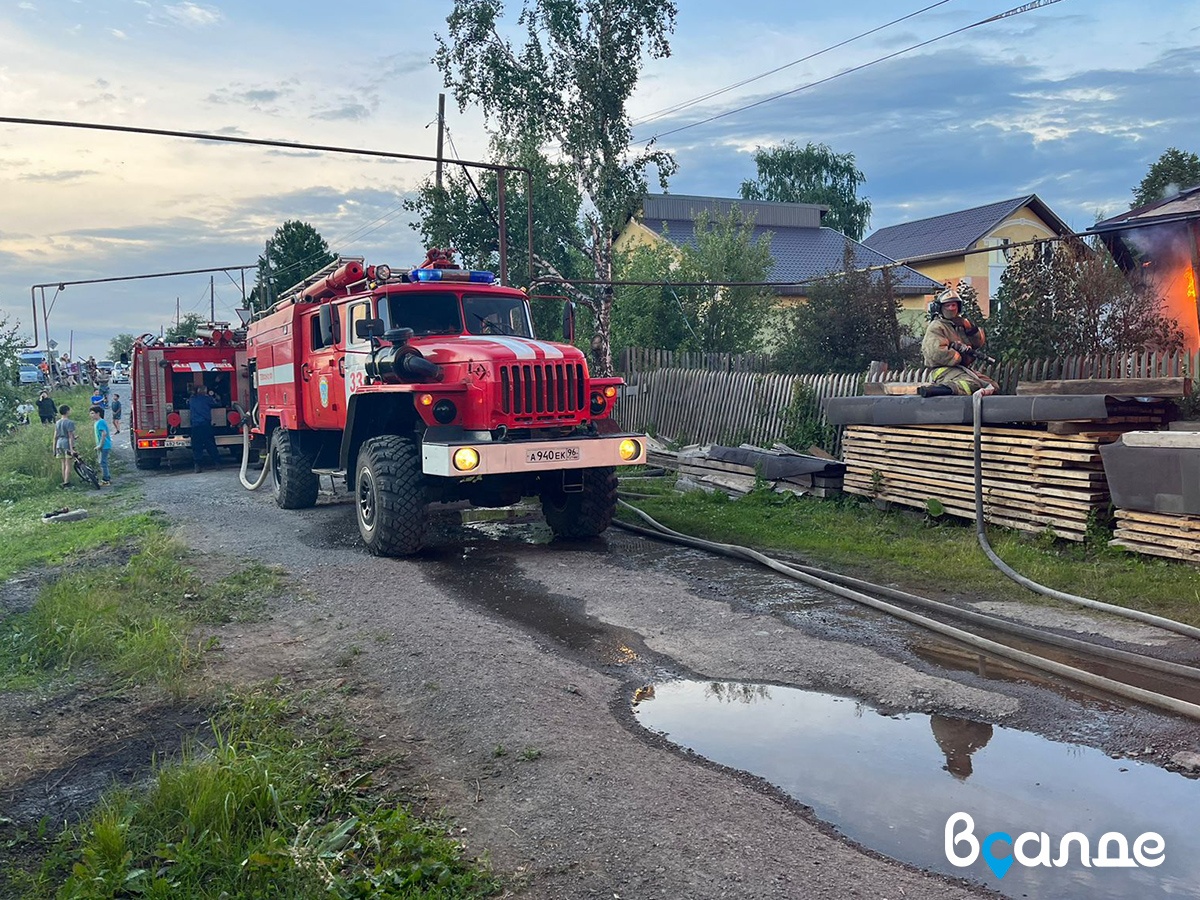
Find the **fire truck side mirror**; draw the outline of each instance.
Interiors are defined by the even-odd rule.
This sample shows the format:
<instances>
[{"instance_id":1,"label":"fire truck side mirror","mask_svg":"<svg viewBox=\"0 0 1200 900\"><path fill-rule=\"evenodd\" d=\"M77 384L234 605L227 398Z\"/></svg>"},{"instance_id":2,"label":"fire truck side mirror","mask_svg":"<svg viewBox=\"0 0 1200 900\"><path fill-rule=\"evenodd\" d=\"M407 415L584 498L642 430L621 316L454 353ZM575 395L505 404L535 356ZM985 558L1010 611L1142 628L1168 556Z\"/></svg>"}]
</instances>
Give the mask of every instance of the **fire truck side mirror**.
<instances>
[{"instance_id":1,"label":"fire truck side mirror","mask_svg":"<svg viewBox=\"0 0 1200 900\"><path fill-rule=\"evenodd\" d=\"M335 345L337 336L335 328L335 320L332 306L329 304L323 304L318 311L320 333L323 347Z\"/></svg>"},{"instance_id":2,"label":"fire truck side mirror","mask_svg":"<svg viewBox=\"0 0 1200 900\"><path fill-rule=\"evenodd\" d=\"M120 354L120 361L122 365L128 365L130 361L128 352L122 351Z\"/></svg>"},{"instance_id":3,"label":"fire truck side mirror","mask_svg":"<svg viewBox=\"0 0 1200 900\"><path fill-rule=\"evenodd\" d=\"M355 322L355 337L361 340L382 337L384 330L384 324L382 319L371 319L359 320Z\"/></svg>"},{"instance_id":4,"label":"fire truck side mirror","mask_svg":"<svg viewBox=\"0 0 1200 900\"><path fill-rule=\"evenodd\" d=\"M562 322L563 342L569 344L573 343L575 338L575 316L574 303L568 300L564 304Z\"/></svg>"}]
</instances>

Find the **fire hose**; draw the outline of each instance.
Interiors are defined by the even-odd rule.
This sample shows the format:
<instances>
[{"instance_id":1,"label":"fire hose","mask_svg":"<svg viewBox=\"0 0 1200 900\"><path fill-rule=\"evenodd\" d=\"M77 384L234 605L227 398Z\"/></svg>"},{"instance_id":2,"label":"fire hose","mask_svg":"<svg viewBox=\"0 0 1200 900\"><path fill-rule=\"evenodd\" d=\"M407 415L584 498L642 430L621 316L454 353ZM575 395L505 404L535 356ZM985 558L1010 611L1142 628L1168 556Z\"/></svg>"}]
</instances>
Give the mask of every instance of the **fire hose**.
<instances>
[{"instance_id":1,"label":"fire hose","mask_svg":"<svg viewBox=\"0 0 1200 900\"><path fill-rule=\"evenodd\" d=\"M983 393L977 390L972 396L974 439L975 520L977 537L981 547L993 564L1004 574L1012 580L1032 591L1068 603L1098 610L1148 624L1189 637L1200 639L1200 629L1168 618L1059 591L1040 584L1019 574L1005 563L993 550L987 538L984 519L982 472L982 413Z\"/></svg>"},{"instance_id":2,"label":"fire hose","mask_svg":"<svg viewBox=\"0 0 1200 900\"><path fill-rule=\"evenodd\" d=\"M614 525L633 532L735 558L755 561L786 576L916 625L978 650L1130 700L1200 721L1200 705L1134 686L1002 644L884 601L843 585L852 584L874 591L880 591L878 586L831 573L825 573L803 566L788 565L750 548L700 539L669 529L642 511L624 501L618 502L650 524L650 530L615 520Z\"/></svg>"},{"instance_id":3,"label":"fire hose","mask_svg":"<svg viewBox=\"0 0 1200 900\"><path fill-rule=\"evenodd\" d=\"M248 470L250 455L250 431L252 424L256 424L258 409L257 404L251 414L246 414L239 404L233 403L234 407L241 416L243 444L242 459L239 474L239 480L244 487L251 491L255 491L265 483L271 470L272 458L269 448L265 455L266 459L256 481L251 481L248 475Z\"/></svg>"}]
</instances>

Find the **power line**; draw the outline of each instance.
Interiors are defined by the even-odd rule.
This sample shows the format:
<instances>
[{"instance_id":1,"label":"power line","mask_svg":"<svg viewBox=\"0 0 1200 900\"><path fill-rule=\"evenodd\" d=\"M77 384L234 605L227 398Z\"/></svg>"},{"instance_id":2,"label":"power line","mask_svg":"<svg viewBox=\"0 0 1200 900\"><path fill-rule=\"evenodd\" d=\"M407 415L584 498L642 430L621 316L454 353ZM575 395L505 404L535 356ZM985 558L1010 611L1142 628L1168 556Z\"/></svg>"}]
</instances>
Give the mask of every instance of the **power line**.
<instances>
[{"instance_id":1,"label":"power line","mask_svg":"<svg viewBox=\"0 0 1200 900\"><path fill-rule=\"evenodd\" d=\"M632 123L632 127L638 127L729 92L840 48L858 40L952 1L953 0L939 0L934 3L882 25L876 27L770 70L700 96L651 113L639 121Z\"/></svg>"},{"instance_id":2,"label":"power line","mask_svg":"<svg viewBox=\"0 0 1200 900\"><path fill-rule=\"evenodd\" d=\"M849 74L854 73L950 37L980 26L1056 3L1062 0L1033 0L1033 1L945 33L938 36L831 75L827 77L731 110L726 111L686 125L654 135L650 140L656 140L745 111L829 82Z\"/></svg>"}]
</instances>

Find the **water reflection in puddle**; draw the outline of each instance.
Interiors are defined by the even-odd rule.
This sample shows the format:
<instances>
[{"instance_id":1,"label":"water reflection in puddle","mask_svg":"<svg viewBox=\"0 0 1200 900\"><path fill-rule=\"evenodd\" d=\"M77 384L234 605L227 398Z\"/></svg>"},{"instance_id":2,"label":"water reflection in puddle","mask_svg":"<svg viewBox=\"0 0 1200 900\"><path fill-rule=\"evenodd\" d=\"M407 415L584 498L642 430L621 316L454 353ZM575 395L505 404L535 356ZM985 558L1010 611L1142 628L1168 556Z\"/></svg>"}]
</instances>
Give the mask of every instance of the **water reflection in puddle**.
<instances>
[{"instance_id":1,"label":"water reflection in puddle","mask_svg":"<svg viewBox=\"0 0 1200 900\"><path fill-rule=\"evenodd\" d=\"M1200 880L1196 811L1200 806L1200 782L1131 760L1115 760L1094 749L1049 741L1033 734L945 716L917 714L885 715L857 701L786 687L717 682L675 681L641 688L635 696L635 715L643 726L715 762L759 776L806 805L848 837L883 854L956 877L971 877L1011 897L1108 898L1194 896ZM1075 844L1066 867L1013 867L999 880L980 859L968 868L956 868L945 859L944 840L946 820L959 810L971 814L978 840L993 832L1047 832L1056 859L1061 836L1074 830L1089 836L1093 858L1098 840L1106 831L1122 832L1131 842L1144 832L1158 832L1166 840L1165 863L1155 868L1084 868ZM1007 845L998 845L996 856L1007 854Z\"/></svg>"}]
</instances>

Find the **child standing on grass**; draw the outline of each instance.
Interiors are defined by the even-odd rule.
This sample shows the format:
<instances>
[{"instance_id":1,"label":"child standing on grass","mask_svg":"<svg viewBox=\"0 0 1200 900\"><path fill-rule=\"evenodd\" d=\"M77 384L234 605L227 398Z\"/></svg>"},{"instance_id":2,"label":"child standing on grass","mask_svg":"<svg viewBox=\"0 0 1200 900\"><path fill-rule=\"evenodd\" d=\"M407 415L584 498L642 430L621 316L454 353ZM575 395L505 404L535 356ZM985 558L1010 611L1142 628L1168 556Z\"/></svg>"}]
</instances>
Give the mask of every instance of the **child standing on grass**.
<instances>
[{"instance_id":1,"label":"child standing on grass","mask_svg":"<svg viewBox=\"0 0 1200 900\"><path fill-rule=\"evenodd\" d=\"M96 450L98 454L101 471L101 486L110 485L110 476L108 458L112 445L111 432L104 416L104 408L98 405L93 405L90 410L93 422L96 442Z\"/></svg>"},{"instance_id":2,"label":"child standing on grass","mask_svg":"<svg viewBox=\"0 0 1200 900\"><path fill-rule=\"evenodd\" d=\"M70 488L70 477L72 465L72 456L74 452L75 424L69 417L70 407L64 403L59 409L60 418L55 422L54 441L53 445L55 457L62 458L62 488Z\"/></svg>"}]
</instances>

